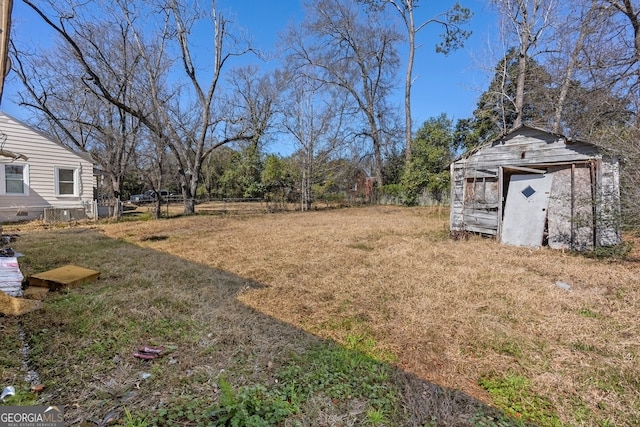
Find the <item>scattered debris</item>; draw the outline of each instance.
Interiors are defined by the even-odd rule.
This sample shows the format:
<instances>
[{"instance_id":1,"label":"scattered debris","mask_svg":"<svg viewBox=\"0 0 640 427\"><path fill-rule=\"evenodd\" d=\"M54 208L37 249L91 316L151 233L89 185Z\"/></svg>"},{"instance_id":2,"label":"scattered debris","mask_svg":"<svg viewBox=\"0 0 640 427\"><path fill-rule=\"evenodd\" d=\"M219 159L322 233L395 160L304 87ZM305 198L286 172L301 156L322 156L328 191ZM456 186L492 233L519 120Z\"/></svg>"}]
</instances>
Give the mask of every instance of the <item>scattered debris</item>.
<instances>
[{"instance_id":1,"label":"scattered debris","mask_svg":"<svg viewBox=\"0 0 640 427\"><path fill-rule=\"evenodd\" d=\"M6 397L15 395L15 388L12 386L8 386L6 387L5 387L0 395L0 401L3 401Z\"/></svg>"},{"instance_id":2,"label":"scattered debris","mask_svg":"<svg viewBox=\"0 0 640 427\"><path fill-rule=\"evenodd\" d=\"M0 257L15 257L16 253L15 252L12 248L8 247L3 247L5 248L0 248Z\"/></svg>"},{"instance_id":3,"label":"scattered debris","mask_svg":"<svg viewBox=\"0 0 640 427\"><path fill-rule=\"evenodd\" d=\"M6 245L12 242L15 242L19 236L18 234L13 234L9 235L3 234L0 238L0 242L2 245Z\"/></svg>"},{"instance_id":4,"label":"scattered debris","mask_svg":"<svg viewBox=\"0 0 640 427\"><path fill-rule=\"evenodd\" d=\"M0 234L0 257L7 257L12 258L20 255L11 248L5 246L8 244L16 241L18 235L8 235ZM0 231L1 234L1 228Z\"/></svg>"},{"instance_id":5,"label":"scattered debris","mask_svg":"<svg viewBox=\"0 0 640 427\"><path fill-rule=\"evenodd\" d=\"M23 327L20 324L19 334L18 336L21 343L21 351L23 370L25 375L24 378L25 382L29 383L32 387L41 386L42 383L38 374L30 365L29 361L30 359L30 354L31 350L28 341L27 341Z\"/></svg>"},{"instance_id":6,"label":"scattered debris","mask_svg":"<svg viewBox=\"0 0 640 427\"><path fill-rule=\"evenodd\" d=\"M18 261L16 257L10 257L0 256L0 291L1 291L10 296L16 297L22 295L22 282L24 278L20 270Z\"/></svg>"},{"instance_id":7,"label":"scattered debris","mask_svg":"<svg viewBox=\"0 0 640 427\"><path fill-rule=\"evenodd\" d=\"M120 410L116 408L108 413L102 420L102 422L98 425L104 426L108 426L118 424L120 423L120 416L121 418Z\"/></svg>"},{"instance_id":8,"label":"scattered debris","mask_svg":"<svg viewBox=\"0 0 640 427\"><path fill-rule=\"evenodd\" d=\"M143 380L149 379L152 375L151 373L145 372L141 372L140 374L140 378Z\"/></svg>"},{"instance_id":9,"label":"scattered debris","mask_svg":"<svg viewBox=\"0 0 640 427\"><path fill-rule=\"evenodd\" d=\"M40 308L42 304L41 301L31 299L27 299L12 297L0 291L0 313L10 316L18 316Z\"/></svg>"},{"instance_id":10,"label":"scattered debris","mask_svg":"<svg viewBox=\"0 0 640 427\"><path fill-rule=\"evenodd\" d=\"M133 354L134 357L147 360L154 359L160 357L164 351L164 347L160 346L143 346L135 352Z\"/></svg>"},{"instance_id":11,"label":"scattered debris","mask_svg":"<svg viewBox=\"0 0 640 427\"><path fill-rule=\"evenodd\" d=\"M556 281L555 284L558 288L565 290L567 290L567 291L571 289L571 285L569 283L562 281Z\"/></svg>"},{"instance_id":12,"label":"scattered debris","mask_svg":"<svg viewBox=\"0 0 640 427\"><path fill-rule=\"evenodd\" d=\"M16 240L17 235L7 235L1 234L2 230L0 225L0 313L4 315L14 316L18 316L34 310L40 308L42 302L33 300L29 300L18 298L23 295L22 283L24 278L20 270L17 258L20 254L15 253L12 249L4 246L7 244Z\"/></svg>"}]
</instances>

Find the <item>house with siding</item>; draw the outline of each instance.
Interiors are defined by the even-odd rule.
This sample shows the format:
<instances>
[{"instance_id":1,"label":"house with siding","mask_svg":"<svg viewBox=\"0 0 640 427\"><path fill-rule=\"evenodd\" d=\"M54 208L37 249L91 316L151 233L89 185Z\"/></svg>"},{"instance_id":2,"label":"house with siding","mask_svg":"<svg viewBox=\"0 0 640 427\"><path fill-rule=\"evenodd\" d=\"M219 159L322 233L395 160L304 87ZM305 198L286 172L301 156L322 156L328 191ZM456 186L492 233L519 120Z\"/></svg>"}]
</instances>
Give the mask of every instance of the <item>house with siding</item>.
<instances>
[{"instance_id":1,"label":"house with siding","mask_svg":"<svg viewBox=\"0 0 640 427\"><path fill-rule=\"evenodd\" d=\"M501 242L518 246L538 247L546 245L554 249L590 250L596 247L620 244L619 218L620 214L619 164L617 157L610 155L599 147L588 142L572 140L564 136L529 126L522 126L465 154L451 164L451 201L450 228L452 232L473 232L496 237Z\"/></svg>"},{"instance_id":2,"label":"house with siding","mask_svg":"<svg viewBox=\"0 0 640 427\"><path fill-rule=\"evenodd\" d=\"M45 218L52 220L75 220L94 217L94 188L96 184L93 172L93 162L88 154L79 154L4 112L0 112L0 222L12 222Z\"/></svg>"}]
</instances>

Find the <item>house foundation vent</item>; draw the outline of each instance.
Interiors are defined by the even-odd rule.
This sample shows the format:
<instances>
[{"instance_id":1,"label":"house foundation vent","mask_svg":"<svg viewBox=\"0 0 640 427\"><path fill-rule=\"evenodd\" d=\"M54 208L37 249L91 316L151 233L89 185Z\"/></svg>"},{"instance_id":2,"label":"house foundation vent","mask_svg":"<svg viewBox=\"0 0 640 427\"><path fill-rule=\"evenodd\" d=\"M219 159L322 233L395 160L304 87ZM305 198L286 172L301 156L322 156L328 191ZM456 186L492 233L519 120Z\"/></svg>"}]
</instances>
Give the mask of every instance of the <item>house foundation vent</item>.
<instances>
[{"instance_id":1,"label":"house foundation vent","mask_svg":"<svg viewBox=\"0 0 640 427\"><path fill-rule=\"evenodd\" d=\"M80 220L87 219L87 214L83 208L48 208L44 210L44 219L46 223L64 222L75 221Z\"/></svg>"}]
</instances>

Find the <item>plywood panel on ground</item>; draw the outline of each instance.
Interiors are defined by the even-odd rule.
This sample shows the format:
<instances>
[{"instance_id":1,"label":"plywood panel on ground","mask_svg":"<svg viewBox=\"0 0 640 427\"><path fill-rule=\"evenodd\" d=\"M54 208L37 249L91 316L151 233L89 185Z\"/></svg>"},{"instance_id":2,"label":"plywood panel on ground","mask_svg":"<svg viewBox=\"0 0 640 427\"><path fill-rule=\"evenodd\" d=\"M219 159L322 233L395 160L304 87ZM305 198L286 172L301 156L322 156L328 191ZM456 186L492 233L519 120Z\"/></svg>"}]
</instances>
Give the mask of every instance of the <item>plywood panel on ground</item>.
<instances>
[{"instance_id":1,"label":"plywood panel on ground","mask_svg":"<svg viewBox=\"0 0 640 427\"><path fill-rule=\"evenodd\" d=\"M48 288L54 290L66 287L72 287L81 285L81 284L94 281L98 279L100 272L72 265L65 266L41 273L30 276L28 280L29 285Z\"/></svg>"}]
</instances>

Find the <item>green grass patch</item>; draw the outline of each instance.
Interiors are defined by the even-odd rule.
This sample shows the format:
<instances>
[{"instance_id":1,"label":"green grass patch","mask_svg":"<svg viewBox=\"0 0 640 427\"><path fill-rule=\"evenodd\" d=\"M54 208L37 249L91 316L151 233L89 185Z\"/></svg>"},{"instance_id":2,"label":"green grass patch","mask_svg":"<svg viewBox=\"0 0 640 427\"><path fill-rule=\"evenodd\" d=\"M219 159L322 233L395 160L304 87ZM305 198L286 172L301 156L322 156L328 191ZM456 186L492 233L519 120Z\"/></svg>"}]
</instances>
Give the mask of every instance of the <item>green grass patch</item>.
<instances>
[{"instance_id":1,"label":"green grass patch","mask_svg":"<svg viewBox=\"0 0 640 427\"><path fill-rule=\"evenodd\" d=\"M575 350L583 352L593 352L597 350L597 349L594 345L585 343L586 342L579 341L575 341L570 344L570 347Z\"/></svg>"},{"instance_id":2,"label":"green grass patch","mask_svg":"<svg viewBox=\"0 0 640 427\"><path fill-rule=\"evenodd\" d=\"M199 426L205 426L212 425L211 418L211 409L216 404L212 396L199 396L188 394L184 394L175 397L153 410L143 411L138 415L131 415L132 425L138 425L143 424L154 426L194 425Z\"/></svg>"},{"instance_id":3,"label":"green grass patch","mask_svg":"<svg viewBox=\"0 0 640 427\"><path fill-rule=\"evenodd\" d=\"M492 349L497 353L511 356L515 358L519 358L523 356L523 351L522 347L519 342L505 337L504 338L498 339L492 343Z\"/></svg>"},{"instance_id":4,"label":"green grass patch","mask_svg":"<svg viewBox=\"0 0 640 427\"><path fill-rule=\"evenodd\" d=\"M313 349L300 356L296 357L278 376L280 384L295 384L296 395L302 400L306 400L317 394L321 394L339 402L355 398L365 400L368 404L367 412L373 420L392 419L397 412L398 391L393 386L389 379L391 369L389 365L382 363L359 351L334 345L329 345Z\"/></svg>"},{"instance_id":5,"label":"green grass patch","mask_svg":"<svg viewBox=\"0 0 640 427\"><path fill-rule=\"evenodd\" d=\"M589 308L583 308L579 310L578 309L578 314L583 317L588 318L599 318L600 316L598 313Z\"/></svg>"},{"instance_id":6,"label":"green grass patch","mask_svg":"<svg viewBox=\"0 0 640 427\"><path fill-rule=\"evenodd\" d=\"M534 423L541 426L560 427L561 423L551 403L543 397L536 394L532 389L530 380L523 376L513 373L498 375L490 375L482 377L479 382L482 387L489 392L495 405L515 420Z\"/></svg>"},{"instance_id":7,"label":"green grass patch","mask_svg":"<svg viewBox=\"0 0 640 427\"><path fill-rule=\"evenodd\" d=\"M154 411L143 412L136 416L129 415L132 425L173 425L186 422L190 425L210 425L240 427L264 427L280 425L287 419L296 415L305 403L316 396L326 396L338 407L354 399L367 402L367 408L359 417L357 425L389 425L398 413L398 391L391 384L389 377L391 368L360 352L331 344L323 344L302 354L293 356L289 364L276 374L277 382L270 386L259 384L245 385L234 387L231 383L232 379L221 376L217 381L218 385L217 400L201 396L180 395Z\"/></svg>"},{"instance_id":8,"label":"green grass patch","mask_svg":"<svg viewBox=\"0 0 640 427\"><path fill-rule=\"evenodd\" d=\"M7 396L3 401L0 401L0 405L5 406L31 406L36 405L37 400L37 396L28 388L28 383L21 383L15 386L15 394L11 396ZM0 392L3 390L4 386L0 388Z\"/></svg>"},{"instance_id":9,"label":"green grass patch","mask_svg":"<svg viewBox=\"0 0 640 427\"><path fill-rule=\"evenodd\" d=\"M365 243L353 243L355 244L350 244L346 246L353 249L356 249L366 251L373 251L374 249L374 247Z\"/></svg>"}]
</instances>

